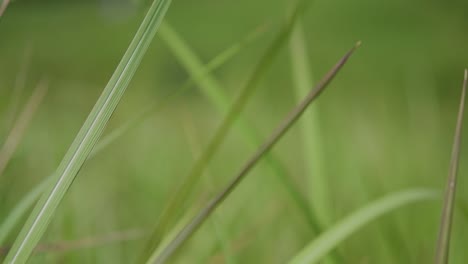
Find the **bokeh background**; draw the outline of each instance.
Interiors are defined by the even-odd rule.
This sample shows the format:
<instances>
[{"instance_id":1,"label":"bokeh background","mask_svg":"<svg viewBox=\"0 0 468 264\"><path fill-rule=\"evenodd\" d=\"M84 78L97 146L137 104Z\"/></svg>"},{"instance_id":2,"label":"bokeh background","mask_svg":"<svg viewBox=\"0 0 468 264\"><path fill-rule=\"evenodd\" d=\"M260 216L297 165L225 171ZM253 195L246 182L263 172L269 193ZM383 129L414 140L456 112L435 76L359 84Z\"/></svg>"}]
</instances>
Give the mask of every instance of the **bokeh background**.
<instances>
[{"instance_id":1,"label":"bokeh background","mask_svg":"<svg viewBox=\"0 0 468 264\"><path fill-rule=\"evenodd\" d=\"M305 33L313 77L316 81L359 39L363 44L329 88L313 107L318 114L321 149L319 160L329 181L329 202L334 223L369 202L388 193L412 187L444 188L449 161L464 67L468 67L468 1L416 1L318 0L313 3L301 22ZM131 40L151 0L51 1L13 0L0 22L0 144L7 137L12 123L11 104L18 79L23 80L25 87L18 98L21 108L40 80L47 79L49 89L6 170L0 178L0 220L5 218L8 213L25 194L54 171L112 73ZM195 86L175 98L167 97L185 83L189 75L163 40L156 36L108 126L106 133L118 127L152 104L166 103L165 107L144 119L84 166L59 209L42 243L58 243L135 229L148 233L175 188L213 134L223 117ZM222 230L238 263L284 263L316 235L309 228L281 183L261 163L216 212L216 221L207 222L172 261L176 263L225 263L217 240L217 228ZM202 0L196 1L174 0L165 18L205 63L260 27L263 31L240 50L234 57L213 73L232 102L248 79L261 56L285 22L292 6L292 0ZM425 263L432 261L440 216L441 200L408 206L370 224L339 246L344 263ZM297 101L292 79L289 47L284 47L242 115L266 138ZM245 141L238 129L234 128L209 167L209 173L196 188L187 207L198 208L217 190L221 188L254 150ZM127 241L113 241L88 248L76 248L72 250L50 249L35 256L30 263L132 263L142 248L145 236ZM273 150L287 168L287 173L305 195L311 195L307 165L312 162L303 154L304 142L299 127L295 126ZM463 144L458 192L459 205L455 212L451 263L466 263L468 183L465 140Z\"/></svg>"}]
</instances>

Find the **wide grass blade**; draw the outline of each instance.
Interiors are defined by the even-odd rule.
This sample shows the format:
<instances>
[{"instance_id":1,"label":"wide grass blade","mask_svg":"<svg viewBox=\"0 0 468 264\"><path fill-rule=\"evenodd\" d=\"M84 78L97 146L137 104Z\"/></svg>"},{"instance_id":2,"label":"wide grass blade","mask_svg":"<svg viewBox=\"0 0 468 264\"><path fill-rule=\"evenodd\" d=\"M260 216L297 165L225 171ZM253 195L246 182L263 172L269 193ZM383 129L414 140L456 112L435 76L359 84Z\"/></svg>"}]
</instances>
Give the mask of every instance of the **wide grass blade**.
<instances>
[{"instance_id":1,"label":"wide grass blade","mask_svg":"<svg viewBox=\"0 0 468 264\"><path fill-rule=\"evenodd\" d=\"M191 188L197 183L204 170L219 148L233 125L237 120L249 99L256 89L262 77L270 67L282 48L286 43L299 16L304 12L311 1L305 0L299 2L294 10L293 14L288 22L275 38L270 46L260 60L251 76L235 101L231 107L203 153L194 165L189 173L182 181L176 192L160 216L155 229L140 259L141 260L147 259L149 255L154 255L154 251L157 247L162 238L178 214L190 193Z\"/></svg>"},{"instance_id":2,"label":"wide grass blade","mask_svg":"<svg viewBox=\"0 0 468 264\"><path fill-rule=\"evenodd\" d=\"M158 114L177 97L181 95L183 92L188 90L194 82L194 77L191 77L176 91L172 93L159 102L157 102L149 106L120 126L103 137L94 148L88 158L88 160L92 158L118 139L131 129L135 127L152 113ZM48 185L53 179L53 175L50 175L32 190L26 194L3 221L0 225L0 245L3 245L15 226L19 223L21 219L37 200L44 191ZM196 77L203 78L213 71L220 67L239 52L240 52L245 45L254 40L257 35L251 34L239 42L234 44L223 51L206 64L201 71L201 75Z\"/></svg>"},{"instance_id":3,"label":"wide grass blade","mask_svg":"<svg viewBox=\"0 0 468 264\"><path fill-rule=\"evenodd\" d=\"M238 185L262 157L266 153L271 149L288 130L298 119L306 109L323 91L333 79L355 50L360 44L360 42L358 42L325 76L322 80L306 97L297 107L292 110L289 114L265 142L244 165L239 172L233 178L230 183L207 204L177 235L162 251L160 255L153 262L151 258L148 263L163 263L185 242L229 195Z\"/></svg>"},{"instance_id":4,"label":"wide grass blade","mask_svg":"<svg viewBox=\"0 0 468 264\"><path fill-rule=\"evenodd\" d=\"M0 151L0 178L6 168L16 149L18 145L21 141L26 130L43 99L47 92L48 86L47 82L43 80L39 82L26 104L24 108L13 125Z\"/></svg>"},{"instance_id":5,"label":"wide grass blade","mask_svg":"<svg viewBox=\"0 0 468 264\"><path fill-rule=\"evenodd\" d=\"M170 0L155 0L149 10L135 36L111 78L79 132L63 159L55 173L54 180L47 191L44 193L30 215L26 223L22 229L4 263L25 263L28 259L40 239L45 231L55 211L99 138L140 63L166 12L171 2Z\"/></svg>"},{"instance_id":6,"label":"wide grass blade","mask_svg":"<svg viewBox=\"0 0 468 264\"><path fill-rule=\"evenodd\" d=\"M290 264L310 264L319 262L324 257L332 250L337 247L340 243L357 231L379 217L403 206L412 203L429 200L437 198L439 193L436 191L424 189L413 189L392 194L384 197L356 211L349 216L340 221L309 244L288 262Z\"/></svg>"},{"instance_id":7,"label":"wide grass blade","mask_svg":"<svg viewBox=\"0 0 468 264\"><path fill-rule=\"evenodd\" d=\"M464 79L462 89L455 133L450 166L445 194L440 227L439 230L435 261L436 264L443 264L448 263L450 240L452 221L453 212L459 164L461 144L462 130L465 102L466 90L468 79L468 69L465 69L464 74Z\"/></svg>"}]
</instances>

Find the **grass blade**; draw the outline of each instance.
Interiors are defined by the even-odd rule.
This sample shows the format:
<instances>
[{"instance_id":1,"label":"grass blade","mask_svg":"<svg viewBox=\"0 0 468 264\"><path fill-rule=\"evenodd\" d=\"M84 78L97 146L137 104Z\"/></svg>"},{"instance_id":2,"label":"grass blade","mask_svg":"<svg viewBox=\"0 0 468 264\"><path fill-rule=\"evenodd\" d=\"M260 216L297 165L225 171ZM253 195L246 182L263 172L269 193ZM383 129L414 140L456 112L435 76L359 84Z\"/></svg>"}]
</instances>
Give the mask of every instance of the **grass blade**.
<instances>
[{"instance_id":1,"label":"grass blade","mask_svg":"<svg viewBox=\"0 0 468 264\"><path fill-rule=\"evenodd\" d=\"M98 152L113 142L131 128L135 126L151 113L158 112L170 103L176 97L186 91L195 83L210 83L210 73L219 68L242 50L242 48L257 37L259 31L257 30L240 41L227 48L208 62L206 65L201 64L197 66L197 70L196 74L192 74L188 80L175 92L172 93L166 98L160 102L151 105L134 118L128 121L128 122L112 132L100 141L93 152ZM171 28L167 22L163 22L158 32L158 36L164 40L166 40L171 33Z\"/></svg>"},{"instance_id":2,"label":"grass blade","mask_svg":"<svg viewBox=\"0 0 468 264\"><path fill-rule=\"evenodd\" d=\"M204 170L224 140L234 123L237 119L253 93L256 89L262 77L270 67L282 48L289 38L291 32L299 16L304 12L311 1L304 0L299 2L294 10L292 17L280 32L260 60L251 76L230 109L205 150L202 155L193 166L190 172L184 179L176 192L162 213L150 239L140 259L142 261L146 259L151 255L154 255L154 252L165 233L170 227L175 218L190 192L191 188L197 183Z\"/></svg>"},{"instance_id":3,"label":"grass blade","mask_svg":"<svg viewBox=\"0 0 468 264\"><path fill-rule=\"evenodd\" d=\"M28 126L47 92L48 86L47 81L40 81L30 97L21 113L15 122L0 151L0 176L2 175L14 153L18 145L22 139L25 132Z\"/></svg>"},{"instance_id":4,"label":"grass blade","mask_svg":"<svg viewBox=\"0 0 468 264\"><path fill-rule=\"evenodd\" d=\"M317 102L308 108L304 114L304 118L299 123L302 134L302 139L304 143L303 151L305 159L305 164L308 174L306 178L308 189L310 195L306 201L311 205L317 227L316 234L321 233L323 229L332 223L332 217L331 208L334 208L330 202L332 196L329 193L329 186L327 177L324 167L322 145L321 147L322 138L321 140L319 109L320 102ZM304 32L301 21L296 24L290 40L291 71L296 92L296 97L299 103L301 98L307 94L309 88L313 83L313 79ZM324 262L330 264L343 262L341 257L336 250L331 252L331 257Z\"/></svg>"},{"instance_id":5,"label":"grass blade","mask_svg":"<svg viewBox=\"0 0 468 264\"><path fill-rule=\"evenodd\" d=\"M16 76L14 84L9 100L7 108L5 122L6 120L6 126L9 130L12 126L16 118L18 108L20 103L20 99L23 92L26 87L26 83L31 62L32 52L32 46L28 45L25 50L23 54L22 62L19 70Z\"/></svg>"},{"instance_id":6,"label":"grass blade","mask_svg":"<svg viewBox=\"0 0 468 264\"><path fill-rule=\"evenodd\" d=\"M385 214L405 205L416 202L434 199L438 198L438 192L436 191L424 189L412 189L388 195L369 204L353 213L336 224L309 244L287 263L292 264L310 264L318 262L343 241L358 230L370 222Z\"/></svg>"},{"instance_id":7,"label":"grass blade","mask_svg":"<svg viewBox=\"0 0 468 264\"><path fill-rule=\"evenodd\" d=\"M0 227L0 245L3 245L13 229L17 226L21 219L37 200L44 191L52 182L53 178L50 177L43 181L30 192L25 196L21 200L10 213L3 221Z\"/></svg>"},{"instance_id":8,"label":"grass blade","mask_svg":"<svg viewBox=\"0 0 468 264\"><path fill-rule=\"evenodd\" d=\"M323 162L321 159L323 151L320 145L321 140L320 135L320 128L319 119L318 104L317 102L304 113L304 118L300 121L300 125L302 132L302 138L304 142L304 155L308 172L308 189L310 192L310 200L315 213L321 226L328 226L331 222L331 216L330 209L333 208L329 203L331 196L327 193L329 188L324 170ZM307 46L304 35L302 24L299 21L296 25L290 41L290 51L293 80L295 85L297 98L298 102L307 93L313 82L309 60L309 55L307 51Z\"/></svg>"},{"instance_id":9,"label":"grass blade","mask_svg":"<svg viewBox=\"0 0 468 264\"><path fill-rule=\"evenodd\" d=\"M223 87L215 77L208 75L202 80L198 80L197 76L199 76L203 64L196 54L182 38L169 24L165 23L165 26L161 28L160 35L161 39L167 43L174 55L190 74L200 88L202 93L214 106L220 112L224 114L229 111L229 98L224 91ZM280 161L273 153L268 153L265 158L265 161L273 175L275 175L281 184L291 196L294 199L295 203L300 209L312 230L318 234L321 230L314 214L308 205L307 199L287 174L285 168ZM253 148L261 144L261 140L259 136L259 132L244 119L240 116L238 121L242 134L245 138L246 142ZM250 36L256 36L260 30L257 30ZM197 175L192 174L191 177L197 177ZM239 48L239 46L233 46L233 48Z\"/></svg>"},{"instance_id":10,"label":"grass blade","mask_svg":"<svg viewBox=\"0 0 468 264\"><path fill-rule=\"evenodd\" d=\"M440 227L439 230L435 261L436 264L443 264L448 263L450 239L453 211L455 196L460 154L462 131L463 119L465 103L466 90L468 79L468 69L465 69L464 74L464 78L457 120L455 136L454 137L451 160L446 189L445 194Z\"/></svg>"},{"instance_id":11,"label":"grass blade","mask_svg":"<svg viewBox=\"0 0 468 264\"><path fill-rule=\"evenodd\" d=\"M217 195L183 228L154 261L150 259L149 263L163 263L185 242L212 213L228 196L263 156L267 152L275 145L278 141L298 119L306 109L321 93L325 89L355 50L360 45L359 41L325 76L321 82L315 87L297 107L292 110L279 126L265 142L244 165L239 172L225 188Z\"/></svg>"},{"instance_id":12,"label":"grass blade","mask_svg":"<svg viewBox=\"0 0 468 264\"><path fill-rule=\"evenodd\" d=\"M155 0L151 6L122 59L82 127L74 141L65 155L55 174L53 183L50 187L42 196L30 215L26 223L22 229L5 261L7 263L25 263L28 259L40 239L45 231L56 209L98 140L129 83L140 63L170 4L171 0Z\"/></svg>"},{"instance_id":13,"label":"grass blade","mask_svg":"<svg viewBox=\"0 0 468 264\"><path fill-rule=\"evenodd\" d=\"M224 261L227 264L232 264L236 263L235 259L233 255L229 244L228 235L224 227L220 225L219 220L219 216L214 213L210 220L216 238L221 249L223 253ZM202 149L200 142L199 142L197 133L189 114L187 114L187 118L184 118L183 127L186 135L189 147L192 153L192 156L195 157L199 155ZM206 185L209 186L208 190L211 194L213 192L213 188L212 175L206 170Z\"/></svg>"},{"instance_id":14,"label":"grass blade","mask_svg":"<svg viewBox=\"0 0 468 264\"><path fill-rule=\"evenodd\" d=\"M103 137L94 148L88 158L88 160L92 158L110 145L132 128L136 126L152 113L158 114L178 96L189 89L195 80L191 77L176 91L172 93L159 102L153 104L146 108L122 125ZM50 175L24 196L0 225L0 245L3 245L8 236L26 213L33 205L46 188L52 181L53 175ZM200 79L221 66L238 53L249 41L253 40L253 34L240 42L234 44L216 56L202 69Z\"/></svg>"}]
</instances>

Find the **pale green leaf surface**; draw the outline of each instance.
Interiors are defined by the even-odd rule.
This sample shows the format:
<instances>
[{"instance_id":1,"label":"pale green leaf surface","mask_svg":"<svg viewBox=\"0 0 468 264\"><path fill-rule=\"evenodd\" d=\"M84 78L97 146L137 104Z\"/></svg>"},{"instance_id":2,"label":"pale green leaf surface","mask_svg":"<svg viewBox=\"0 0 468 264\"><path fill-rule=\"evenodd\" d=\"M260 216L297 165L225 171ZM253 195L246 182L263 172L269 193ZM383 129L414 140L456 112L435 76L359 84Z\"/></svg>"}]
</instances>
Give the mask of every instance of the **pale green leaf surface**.
<instances>
[{"instance_id":1,"label":"pale green leaf surface","mask_svg":"<svg viewBox=\"0 0 468 264\"><path fill-rule=\"evenodd\" d=\"M383 215L401 207L412 203L436 199L440 197L437 191L425 189L414 189L391 194L377 200L356 211L340 221L333 226L307 245L295 256L287 263L292 264L310 264L318 262L342 242L360 229L364 227L372 221Z\"/></svg>"}]
</instances>

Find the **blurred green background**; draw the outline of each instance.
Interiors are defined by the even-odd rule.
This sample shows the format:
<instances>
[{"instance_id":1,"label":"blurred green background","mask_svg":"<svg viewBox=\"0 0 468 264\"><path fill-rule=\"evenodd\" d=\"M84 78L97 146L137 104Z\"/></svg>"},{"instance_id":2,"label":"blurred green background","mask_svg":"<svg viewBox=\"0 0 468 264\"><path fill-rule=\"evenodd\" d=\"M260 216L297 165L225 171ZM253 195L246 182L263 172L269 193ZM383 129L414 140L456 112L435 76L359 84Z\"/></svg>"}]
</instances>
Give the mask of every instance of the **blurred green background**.
<instances>
[{"instance_id":1,"label":"blurred green background","mask_svg":"<svg viewBox=\"0 0 468 264\"><path fill-rule=\"evenodd\" d=\"M333 221L337 221L367 203L390 192L412 187L444 188L449 162L464 66L468 67L468 1L424 1L318 0L313 3L301 22L305 31L313 77L318 80L358 39L364 43L314 107L318 114L323 152L320 156L330 187ZM0 23L0 144L12 128L9 108L16 80L26 71L25 88L20 97L22 106L40 79L48 79L49 90L11 161L0 179L0 220L4 218L21 198L56 168L119 61L144 15L150 1L124 0L80 1L74 2L17 0L10 5ZM175 187L190 169L194 159L191 139L203 148L223 118L195 86L170 102L163 110L148 117L84 166L43 239L43 243L80 239L131 229L150 230ZM222 252L217 243L215 226L223 230L238 263L284 263L315 236L310 230L280 182L261 163L217 211L216 225L208 221L172 261L176 263L223 263ZM292 5L292 1L280 0L206 0L192 1L174 0L166 19L205 63L259 27L265 28L265 32L243 47L237 55L214 73L233 101L267 47L284 23ZM425 263L432 261L440 216L441 201L412 205L374 222L340 245L339 251L344 263ZM162 40L156 37L107 128L108 133L154 102L162 103L190 77ZM295 104L296 98L291 77L290 52L285 47L242 114L266 137ZM234 129L209 167L210 176L198 186L188 206L197 208L228 180L254 150L245 143L238 130ZM36 255L30 263L132 263L146 240L140 238L69 251L54 249ZM299 129L296 125L273 150L287 167L288 174L306 195L310 195L306 169L309 162L302 153L303 143ZM451 263L465 263L468 226L467 209L455 210ZM468 183L464 140L457 197L462 207L468 200Z\"/></svg>"}]
</instances>

